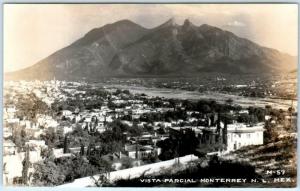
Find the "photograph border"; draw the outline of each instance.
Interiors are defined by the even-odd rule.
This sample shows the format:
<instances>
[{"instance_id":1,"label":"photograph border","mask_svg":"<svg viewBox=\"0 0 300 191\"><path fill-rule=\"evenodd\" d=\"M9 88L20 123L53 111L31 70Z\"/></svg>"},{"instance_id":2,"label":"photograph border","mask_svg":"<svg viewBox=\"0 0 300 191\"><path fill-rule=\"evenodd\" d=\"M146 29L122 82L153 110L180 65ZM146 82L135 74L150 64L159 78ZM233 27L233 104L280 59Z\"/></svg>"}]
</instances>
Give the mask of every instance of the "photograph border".
<instances>
[{"instance_id":1,"label":"photograph border","mask_svg":"<svg viewBox=\"0 0 300 191\"><path fill-rule=\"evenodd\" d=\"M298 4L298 69L300 65L299 62L300 61L299 56L300 55L299 46L300 41L299 38L300 33L299 32L299 6L300 2L297 0L288 0L284 1L272 0L266 0L262 1L258 0L245 1L239 0L233 0L229 1L225 0L213 0L209 1L197 0L179 0L181 1L167 0L162 1L156 0L157 1L147 0L142 1L140 0L124 0L126 1L118 0L103 0L105 1L97 0L90 0L86 1L78 0L49 0L40 1L14 0L2 0L1 5L2 13L0 17L1 23L1 30L2 34L0 38L1 44L1 52L0 56L2 64L0 68L0 72L2 75L1 82L1 88L0 92L1 98L0 104L2 108L0 111L1 118L3 118L3 85L4 81L3 77L4 71L4 39L3 35L4 31L3 29L4 23L4 8L5 4L246 4ZM300 144L298 139L297 142L297 187L293 188L201 188L203 187L195 188L177 188L171 187L163 188L159 187L151 188L141 188L144 190L150 189L154 189L160 191L165 191L173 189L180 190L186 189L195 190L221 190L226 190L246 189L250 191L259 190L271 189L282 190L298 190L300 181L299 171L300 157L299 158ZM21 189L25 191L33 190L38 191L50 190L69 191L69 188L43 187L11 187L3 186L3 175L2 171L3 165L0 166L1 175L0 182L0 189L11 191L15 191ZM118 187L105 187L101 188L70 188L73 190L97 190L101 189L118 191L125 190L132 191L142 189L140 188L130 188L126 187L122 188ZM297 96L299 101L299 92L300 87L299 82L299 74L298 72L297 85ZM300 121L298 115L297 120L297 131L299 132ZM0 132L0 136L3 137L3 128ZM4 148L0 147L1 155ZM4 159L0 157L1 165ZM297 104L297 108L299 111L300 106ZM1 139L1 145L3 145L3 139ZM299 133L297 133L297 137L299 138ZM3 119L1 125L3 127Z\"/></svg>"}]
</instances>

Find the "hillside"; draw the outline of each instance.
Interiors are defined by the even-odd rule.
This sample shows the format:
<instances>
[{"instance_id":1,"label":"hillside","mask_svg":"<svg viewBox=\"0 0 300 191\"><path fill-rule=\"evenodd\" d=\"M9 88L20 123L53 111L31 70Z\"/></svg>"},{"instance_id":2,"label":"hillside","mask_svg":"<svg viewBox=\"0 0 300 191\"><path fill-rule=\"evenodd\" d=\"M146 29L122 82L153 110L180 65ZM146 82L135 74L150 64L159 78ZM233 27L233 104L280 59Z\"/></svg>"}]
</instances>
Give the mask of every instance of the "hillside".
<instances>
[{"instance_id":1,"label":"hillside","mask_svg":"<svg viewBox=\"0 0 300 191\"><path fill-rule=\"evenodd\" d=\"M248 146L220 157L214 157L202 158L187 165L175 165L171 168L162 170L158 173L137 178L131 179L124 179L116 181L113 185L118 186L136 187L140 186L147 187L157 187L161 186L170 187L247 187L295 187L296 185L297 174L296 159L296 139L293 137L285 137L273 143L271 143L261 146ZM221 178L230 180L245 179L245 182L236 183L236 182L223 183L219 182L205 182L202 180L208 180L213 181ZM176 183L175 180L193 180L193 182L188 182ZM162 180L161 182L157 181L146 182L141 182L141 180ZM284 182L279 182L279 178L283 178ZM257 182L251 182L251 179L255 179ZM174 180L172 181L163 182L163 180ZM272 174L266 171L272 171ZM294 182L289 182L288 180L292 180Z\"/></svg>"}]
</instances>

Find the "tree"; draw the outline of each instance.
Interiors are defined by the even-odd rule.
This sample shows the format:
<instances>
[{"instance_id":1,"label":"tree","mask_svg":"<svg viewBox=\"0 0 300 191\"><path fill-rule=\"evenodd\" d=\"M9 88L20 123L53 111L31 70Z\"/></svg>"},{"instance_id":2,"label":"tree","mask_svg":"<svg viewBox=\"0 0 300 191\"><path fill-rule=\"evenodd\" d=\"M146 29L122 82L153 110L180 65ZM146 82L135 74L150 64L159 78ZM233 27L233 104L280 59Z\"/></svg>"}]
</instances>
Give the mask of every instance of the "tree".
<instances>
[{"instance_id":1,"label":"tree","mask_svg":"<svg viewBox=\"0 0 300 191\"><path fill-rule=\"evenodd\" d=\"M265 113L266 115L270 115L270 113L272 110L272 106L270 105L266 105L265 108Z\"/></svg>"},{"instance_id":2,"label":"tree","mask_svg":"<svg viewBox=\"0 0 300 191\"><path fill-rule=\"evenodd\" d=\"M84 146L85 145L81 144L80 152L80 156L83 156L85 152Z\"/></svg>"},{"instance_id":3,"label":"tree","mask_svg":"<svg viewBox=\"0 0 300 191\"><path fill-rule=\"evenodd\" d=\"M47 147L54 148L59 142L59 140L56 131L55 133L55 129L51 127L49 127L49 128L45 130L45 134L41 135L42 140L44 140L46 144L47 145L49 146Z\"/></svg>"},{"instance_id":4,"label":"tree","mask_svg":"<svg viewBox=\"0 0 300 191\"><path fill-rule=\"evenodd\" d=\"M16 107L18 108L17 115L18 116L23 116L32 121L35 121L37 113L38 114L45 114L49 113L49 109L47 105L42 101L38 98L37 98L35 94L31 93L25 96L19 97L17 102L16 103Z\"/></svg>"},{"instance_id":5,"label":"tree","mask_svg":"<svg viewBox=\"0 0 300 191\"><path fill-rule=\"evenodd\" d=\"M157 131L157 133L162 135L166 133L164 129L165 128L160 127Z\"/></svg>"},{"instance_id":6,"label":"tree","mask_svg":"<svg viewBox=\"0 0 300 191\"><path fill-rule=\"evenodd\" d=\"M154 131L154 127L149 125L144 125L144 127L148 133L149 132L151 134L152 134L156 131Z\"/></svg>"},{"instance_id":7,"label":"tree","mask_svg":"<svg viewBox=\"0 0 300 191\"><path fill-rule=\"evenodd\" d=\"M63 184L65 179L65 175L62 174L60 169L51 158L47 158L45 160L34 164L33 183L36 186L53 186Z\"/></svg>"},{"instance_id":8,"label":"tree","mask_svg":"<svg viewBox=\"0 0 300 191\"><path fill-rule=\"evenodd\" d=\"M108 160L103 160L100 155L99 152L95 151L94 152L90 152L92 153L88 156L88 159L90 164L96 166L99 171L104 172L111 171L112 169L111 164L112 166L111 162L107 161Z\"/></svg>"},{"instance_id":9,"label":"tree","mask_svg":"<svg viewBox=\"0 0 300 191\"><path fill-rule=\"evenodd\" d=\"M230 97L229 100L228 98L225 102L230 105L232 105L233 101Z\"/></svg>"},{"instance_id":10,"label":"tree","mask_svg":"<svg viewBox=\"0 0 300 191\"><path fill-rule=\"evenodd\" d=\"M170 105L173 109L175 112L176 108L176 100L172 99L169 100Z\"/></svg>"},{"instance_id":11,"label":"tree","mask_svg":"<svg viewBox=\"0 0 300 191\"><path fill-rule=\"evenodd\" d=\"M23 166L22 171L22 180L23 184L27 185L28 181L28 170L30 165L29 152L29 146L27 146L25 154L25 157L22 163Z\"/></svg>"},{"instance_id":12,"label":"tree","mask_svg":"<svg viewBox=\"0 0 300 191\"><path fill-rule=\"evenodd\" d=\"M16 144L17 148L23 148L25 144L25 143L28 139L26 135L26 131L23 128L19 127L15 127L14 130L13 135L12 139L13 137L13 142Z\"/></svg>"},{"instance_id":13,"label":"tree","mask_svg":"<svg viewBox=\"0 0 300 191\"><path fill-rule=\"evenodd\" d=\"M117 95L121 94L123 92L119 89L117 89L114 94Z\"/></svg>"},{"instance_id":14,"label":"tree","mask_svg":"<svg viewBox=\"0 0 300 191\"><path fill-rule=\"evenodd\" d=\"M157 151L154 151L154 152L142 158L143 162L147 163L148 164L155 163L159 161Z\"/></svg>"},{"instance_id":15,"label":"tree","mask_svg":"<svg viewBox=\"0 0 300 191\"><path fill-rule=\"evenodd\" d=\"M130 95L130 91L128 90L123 90L123 93L127 95Z\"/></svg>"},{"instance_id":16,"label":"tree","mask_svg":"<svg viewBox=\"0 0 300 191\"><path fill-rule=\"evenodd\" d=\"M275 125L268 121L267 120L265 124L265 128L266 130L264 132L264 144L265 144L276 141L276 138L277 140L279 134L278 133L276 129L276 125Z\"/></svg>"},{"instance_id":17,"label":"tree","mask_svg":"<svg viewBox=\"0 0 300 191\"><path fill-rule=\"evenodd\" d=\"M184 100L182 104L184 106L187 111L195 110L194 109L194 104L190 101L188 100Z\"/></svg>"},{"instance_id":18,"label":"tree","mask_svg":"<svg viewBox=\"0 0 300 191\"><path fill-rule=\"evenodd\" d=\"M122 169L125 169L133 167L133 160L131 158L127 157L124 157L121 159Z\"/></svg>"},{"instance_id":19,"label":"tree","mask_svg":"<svg viewBox=\"0 0 300 191\"><path fill-rule=\"evenodd\" d=\"M87 154L86 152L87 157L89 157L91 153L91 150L92 148L90 143L87 148Z\"/></svg>"},{"instance_id":20,"label":"tree","mask_svg":"<svg viewBox=\"0 0 300 191\"><path fill-rule=\"evenodd\" d=\"M250 118L249 114L243 113L244 114L240 114L237 119L238 122L243 123L248 123L246 124L250 123Z\"/></svg>"},{"instance_id":21,"label":"tree","mask_svg":"<svg viewBox=\"0 0 300 191\"><path fill-rule=\"evenodd\" d=\"M102 187L109 186L110 184L109 179L108 179L106 174L102 174L98 175L98 176L97 180L94 176L90 177L94 180L94 184L98 187Z\"/></svg>"},{"instance_id":22,"label":"tree","mask_svg":"<svg viewBox=\"0 0 300 191\"><path fill-rule=\"evenodd\" d=\"M115 104L110 100L109 100L107 105L109 108L110 109L114 110L116 108L116 104Z\"/></svg>"},{"instance_id":23,"label":"tree","mask_svg":"<svg viewBox=\"0 0 300 191\"><path fill-rule=\"evenodd\" d=\"M102 171L98 171L96 167L88 163L90 162L84 157L80 156L73 159L72 160L71 165L73 170L70 172L73 177L72 179L76 179L78 178L90 176L100 173Z\"/></svg>"},{"instance_id":24,"label":"tree","mask_svg":"<svg viewBox=\"0 0 300 191\"><path fill-rule=\"evenodd\" d=\"M141 136L141 135L143 131L143 130L136 125L133 125L128 131L130 135L135 136L133 137Z\"/></svg>"},{"instance_id":25,"label":"tree","mask_svg":"<svg viewBox=\"0 0 300 191\"><path fill-rule=\"evenodd\" d=\"M64 141L64 147L63 151L64 153L68 153L69 152L68 143L68 137L66 134Z\"/></svg>"},{"instance_id":26,"label":"tree","mask_svg":"<svg viewBox=\"0 0 300 191\"><path fill-rule=\"evenodd\" d=\"M80 144L88 145L91 140L92 137L94 137L90 135L87 130L82 129L82 127L78 124L77 123L74 129L69 135L69 143L70 147L79 147L82 145Z\"/></svg>"}]
</instances>

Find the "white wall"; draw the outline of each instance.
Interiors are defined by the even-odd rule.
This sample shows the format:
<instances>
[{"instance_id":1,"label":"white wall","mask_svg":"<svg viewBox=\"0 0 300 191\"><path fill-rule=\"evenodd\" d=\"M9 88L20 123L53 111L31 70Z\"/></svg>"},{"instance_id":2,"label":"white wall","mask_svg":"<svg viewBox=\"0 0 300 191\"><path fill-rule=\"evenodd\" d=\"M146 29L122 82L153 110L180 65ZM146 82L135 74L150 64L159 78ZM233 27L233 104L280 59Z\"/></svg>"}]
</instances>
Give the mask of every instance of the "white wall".
<instances>
[{"instance_id":1,"label":"white wall","mask_svg":"<svg viewBox=\"0 0 300 191\"><path fill-rule=\"evenodd\" d=\"M227 151L232 151L240 148L244 146L251 145L258 145L263 144L263 131L257 131L253 132L238 132L240 133L232 132L227 134L227 143L228 143L227 147ZM236 143L236 148L234 148L234 146Z\"/></svg>"},{"instance_id":2,"label":"white wall","mask_svg":"<svg viewBox=\"0 0 300 191\"><path fill-rule=\"evenodd\" d=\"M147 175L155 173L160 171L163 169L169 168L173 166L177 161L177 159L173 159L171 160L164 161L162 162L154 163L137 167L122 170L110 172L109 175L109 180L111 181L115 181L119 179L131 179L140 177L145 171L146 171L145 175ZM94 181L91 177L86 177L84 178L76 179L74 182L57 186L59 187L63 187L67 188L70 187L83 188L81 187L95 186ZM198 159L199 158L194 155L189 155L181 157L180 156L179 160L181 164L186 164L189 162L194 161ZM93 177L97 180L99 176L100 175L96 175Z\"/></svg>"}]
</instances>

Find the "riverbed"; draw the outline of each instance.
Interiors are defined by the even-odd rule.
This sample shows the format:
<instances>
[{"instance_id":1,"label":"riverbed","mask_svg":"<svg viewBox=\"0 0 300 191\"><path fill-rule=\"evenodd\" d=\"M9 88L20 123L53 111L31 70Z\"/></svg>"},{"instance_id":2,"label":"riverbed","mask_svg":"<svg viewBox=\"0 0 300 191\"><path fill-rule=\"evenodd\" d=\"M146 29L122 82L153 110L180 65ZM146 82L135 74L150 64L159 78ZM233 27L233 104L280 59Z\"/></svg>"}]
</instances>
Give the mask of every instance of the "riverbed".
<instances>
[{"instance_id":1,"label":"riverbed","mask_svg":"<svg viewBox=\"0 0 300 191\"><path fill-rule=\"evenodd\" d=\"M269 105L273 108L281 109L286 110L293 105L293 106L297 112L297 101L286 100L282 99L270 98L246 97L237 95L229 94L222 93L209 91L203 92L193 91L189 91L178 89L156 88L151 88L138 86L118 85L108 85L102 84L109 90L120 89L124 90L128 90L132 93L136 94L140 94L144 93L148 96L155 97L162 97L166 98L195 100L206 99L211 99L221 103L224 103L226 100L231 99L233 100L233 104L236 104L246 108L250 106L259 107L266 107L264 106Z\"/></svg>"}]
</instances>

